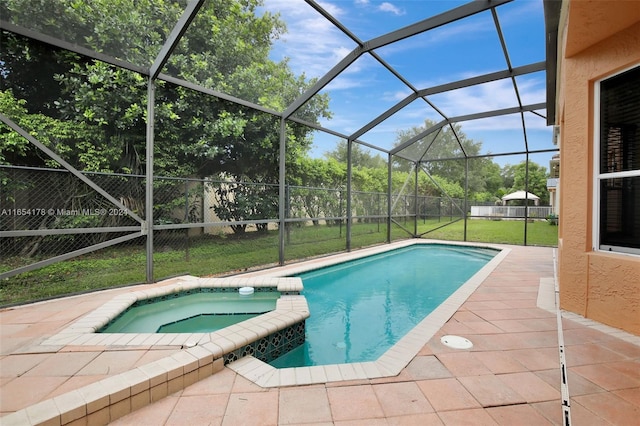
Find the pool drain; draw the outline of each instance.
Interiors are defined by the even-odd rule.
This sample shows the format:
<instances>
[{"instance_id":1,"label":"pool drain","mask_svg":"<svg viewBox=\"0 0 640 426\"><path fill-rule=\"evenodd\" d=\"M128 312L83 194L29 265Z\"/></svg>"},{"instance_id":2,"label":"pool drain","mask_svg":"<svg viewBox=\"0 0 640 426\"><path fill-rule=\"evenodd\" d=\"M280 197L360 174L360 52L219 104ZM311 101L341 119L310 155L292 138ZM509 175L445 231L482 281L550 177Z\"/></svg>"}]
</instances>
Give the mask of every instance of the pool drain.
<instances>
[{"instance_id":1,"label":"pool drain","mask_svg":"<svg viewBox=\"0 0 640 426\"><path fill-rule=\"evenodd\" d=\"M460 336L450 335L446 335L441 338L441 342L446 346L456 349L469 349L473 347L473 343L469 340Z\"/></svg>"}]
</instances>

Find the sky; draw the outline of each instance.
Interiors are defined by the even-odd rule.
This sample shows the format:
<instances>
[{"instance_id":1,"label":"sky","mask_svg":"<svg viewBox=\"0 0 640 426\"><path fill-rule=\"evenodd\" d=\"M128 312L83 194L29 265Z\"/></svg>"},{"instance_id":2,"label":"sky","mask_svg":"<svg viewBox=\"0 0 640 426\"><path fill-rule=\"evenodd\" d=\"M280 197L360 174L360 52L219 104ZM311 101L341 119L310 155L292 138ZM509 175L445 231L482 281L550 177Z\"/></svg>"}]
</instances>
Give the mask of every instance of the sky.
<instances>
[{"instance_id":1,"label":"sky","mask_svg":"<svg viewBox=\"0 0 640 426\"><path fill-rule=\"evenodd\" d=\"M419 90L509 68L490 11L478 14L374 50L377 55L396 70L415 88ZM271 56L276 61L287 59L293 72L311 78L321 78L358 45L302 0L265 0L265 9L278 14L287 23L287 33L276 41ZM347 135L356 131L411 93L411 89L395 77L372 56L365 53L320 92L329 94L332 118L320 122L325 127ZM451 117L518 106L518 99L511 78L491 83L430 96L428 100L437 110L421 99L415 101L361 137L360 140L387 150L393 147L399 131L424 125L425 118L439 123L444 116ZM455 0L331 0L317 2L359 39L364 42L463 5L468 2ZM546 126L546 119L527 112L525 120L527 135L525 141L521 114L462 122L462 131L468 138L482 142L482 154L525 151L525 143L532 149L552 149L552 128ZM515 67L545 60L545 38L542 0L517 0L496 8L511 65ZM545 72L516 77L518 93L523 105L546 102ZM339 137L316 131L311 155L320 157L334 149ZM493 160L502 165L519 163L524 157L497 157ZM546 167L553 153L530 156L532 160ZM546 110L540 110L539 114L546 117Z\"/></svg>"}]
</instances>

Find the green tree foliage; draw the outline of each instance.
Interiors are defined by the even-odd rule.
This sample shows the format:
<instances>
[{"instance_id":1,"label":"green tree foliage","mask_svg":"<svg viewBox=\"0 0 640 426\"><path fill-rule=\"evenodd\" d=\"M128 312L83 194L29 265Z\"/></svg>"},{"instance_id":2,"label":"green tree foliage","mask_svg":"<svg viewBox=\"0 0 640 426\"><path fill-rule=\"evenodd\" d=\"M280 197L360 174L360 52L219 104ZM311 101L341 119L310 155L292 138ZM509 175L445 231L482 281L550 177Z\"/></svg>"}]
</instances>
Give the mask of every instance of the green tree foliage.
<instances>
[{"instance_id":1,"label":"green tree foliage","mask_svg":"<svg viewBox=\"0 0 640 426\"><path fill-rule=\"evenodd\" d=\"M372 168L386 168L386 160L379 154L374 155L367 151L358 143L352 143L351 154L352 165L356 166ZM328 158L334 159L345 164L347 163L348 155L348 148L347 141L343 140L338 141L334 150L325 153L325 157Z\"/></svg>"},{"instance_id":2,"label":"green tree foliage","mask_svg":"<svg viewBox=\"0 0 640 426\"><path fill-rule=\"evenodd\" d=\"M289 185L287 213L289 217L333 217L342 216L345 212L345 203L342 201L346 195L346 164L341 163L334 159L316 159L305 156L301 156L288 166L289 177L286 181ZM319 220L313 220L314 225L319 225Z\"/></svg>"},{"instance_id":3,"label":"green tree foliage","mask_svg":"<svg viewBox=\"0 0 640 426\"><path fill-rule=\"evenodd\" d=\"M464 188L465 182L465 155L469 157L477 156L481 151L482 143L467 138L459 124L455 124L451 126L447 126L426 136L402 151L402 155L416 160L420 160L422 169L433 176L437 176L446 180L446 182L457 184L460 188ZM492 193L500 187L502 182L498 182L499 168L491 158L477 158L469 161L468 186L471 194ZM398 131L394 146L398 146L433 127L436 123L430 120L425 120L425 125Z\"/></svg>"},{"instance_id":4,"label":"green tree foliage","mask_svg":"<svg viewBox=\"0 0 640 426\"><path fill-rule=\"evenodd\" d=\"M50 144L45 136L44 142L79 169L141 174L145 171L147 95L147 78L141 74L50 47L9 33L3 33L3 38L9 41L0 62L0 78L3 92L10 89L17 99L26 100L27 112L44 115L82 131L67 138L68 144ZM231 180L267 184L277 182L280 122L274 116L159 80L157 84L155 104L154 174L166 176L216 176ZM282 110L315 82L291 73L286 61L276 62L269 59L272 42L287 29L277 15L257 13L262 0L210 0L204 4L162 71L167 74L277 110ZM21 0L7 0L0 7L3 16L54 36L144 68L152 64L167 36L183 12L184 2L145 0L111 0L36 2ZM309 128L293 123L287 123L287 157L293 158L305 153L311 145ZM296 115L310 122L318 122L320 117L329 117L327 95L317 95L300 109ZM256 197L256 203L267 195L232 187L217 195L229 204ZM12 155L32 158L38 155L32 147L18 149L14 140L13 145L2 143L2 153L11 145ZM239 220L256 215L237 205L222 215ZM272 202L266 202L264 217L273 217ZM36 131L34 127L23 122L27 131ZM60 138L56 133L48 139Z\"/></svg>"},{"instance_id":5,"label":"green tree foliage","mask_svg":"<svg viewBox=\"0 0 640 426\"><path fill-rule=\"evenodd\" d=\"M528 168L528 178L529 180L528 191L540 197L539 205L547 205L549 202L549 194L547 188L547 183L548 173L545 167L530 161ZM513 192L521 190L525 190L526 185L527 167L526 160L509 168L513 170L513 184L509 191L509 192Z\"/></svg>"}]
</instances>

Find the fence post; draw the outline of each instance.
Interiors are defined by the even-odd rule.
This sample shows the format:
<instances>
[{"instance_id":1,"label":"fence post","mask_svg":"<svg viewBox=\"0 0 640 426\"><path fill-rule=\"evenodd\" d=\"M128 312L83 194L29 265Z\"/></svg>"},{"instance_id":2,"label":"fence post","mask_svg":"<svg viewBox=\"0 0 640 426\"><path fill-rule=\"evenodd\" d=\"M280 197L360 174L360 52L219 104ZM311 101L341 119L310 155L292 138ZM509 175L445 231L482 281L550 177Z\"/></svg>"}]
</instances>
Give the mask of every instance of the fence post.
<instances>
[{"instance_id":1,"label":"fence post","mask_svg":"<svg viewBox=\"0 0 640 426\"><path fill-rule=\"evenodd\" d=\"M185 222L189 223L189 181L188 179L184 181L185 191ZM189 232L190 228L185 228L184 232L185 238L185 261L189 263L190 259Z\"/></svg>"},{"instance_id":2,"label":"fence post","mask_svg":"<svg viewBox=\"0 0 640 426\"><path fill-rule=\"evenodd\" d=\"M347 220L346 227L346 251L351 251L351 238L352 216L351 208L352 186L352 149L353 141L347 138L347 184L346 215Z\"/></svg>"},{"instance_id":3,"label":"fence post","mask_svg":"<svg viewBox=\"0 0 640 426\"><path fill-rule=\"evenodd\" d=\"M285 218L291 218L290 186L291 185L285 184ZM286 243L290 245L290 223L285 222L284 224L286 237Z\"/></svg>"},{"instance_id":4,"label":"fence post","mask_svg":"<svg viewBox=\"0 0 640 426\"><path fill-rule=\"evenodd\" d=\"M465 156L465 180L464 197L465 195L464 202L464 210L463 214L464 220L464 241L467 241L467 223L468 219L467 215L468 207L468 200L469 196L468 187L468 182L469 162L469 158Z\"/></svg>"},{"instance_id":5,"label":"fence post","mask_svg":"<svg viewBox=\"0 0 640 426\"><path fill-rule=\"evenodd\" d=\"M392 155L390 152L388 155L388 168L387 173L388 171L387 182L387 243L391 243L391 236L392 214L392 198L391 194L392 190Z\"/></svg>"}]
</instances>

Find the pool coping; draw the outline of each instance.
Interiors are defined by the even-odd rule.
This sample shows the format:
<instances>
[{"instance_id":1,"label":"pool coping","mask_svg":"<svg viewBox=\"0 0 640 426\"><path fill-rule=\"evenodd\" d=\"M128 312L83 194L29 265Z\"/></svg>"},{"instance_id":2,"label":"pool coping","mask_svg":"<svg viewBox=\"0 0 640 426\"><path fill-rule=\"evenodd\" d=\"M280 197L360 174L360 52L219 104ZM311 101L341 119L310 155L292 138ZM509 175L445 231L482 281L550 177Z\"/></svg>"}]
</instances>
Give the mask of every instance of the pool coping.
<instances>
[{"instance_id":1,"label":"pool coping","mask_svg":"<svg viewBox=\"0 0 640 426\"><path fill-rule=\"evenodd\" d=\"M468 246L498 250L497 255L468 280L402 338L375 361L352 363L333 364L308 367L276 368L252 356L246 356L227 365L232 370L249 380L264 388L299 385L307 385L350 380L365 380L395 376L401 372L418 353L425 344L431 339L510 252L510 248L484 243L472 243L444 242L423 239L404 241L380 247L375 247L341 255L339 259L343 262L364 257L398 248L419 244L451 246ZM253 274L274 277L295 274L315 269L335 263L335 255L323 261L290 266L284 270L260 272Z\"/></svg>"}]
</instances>

